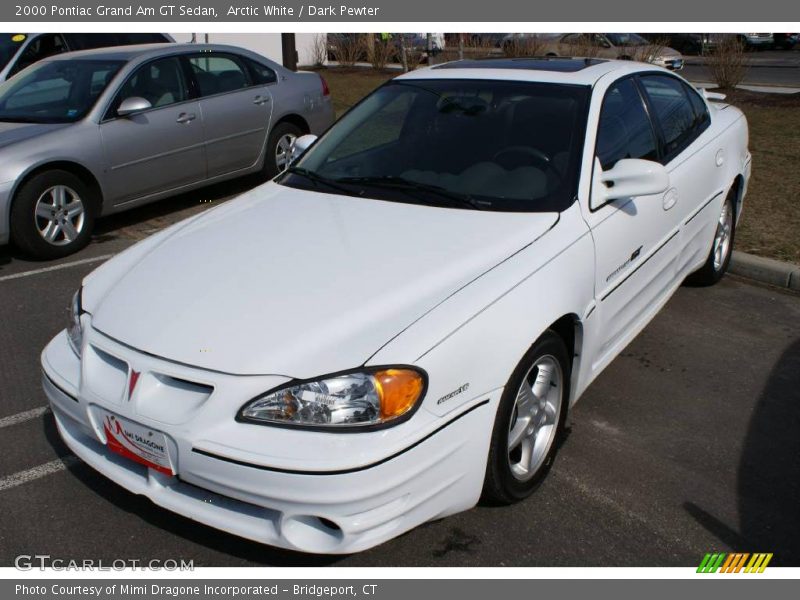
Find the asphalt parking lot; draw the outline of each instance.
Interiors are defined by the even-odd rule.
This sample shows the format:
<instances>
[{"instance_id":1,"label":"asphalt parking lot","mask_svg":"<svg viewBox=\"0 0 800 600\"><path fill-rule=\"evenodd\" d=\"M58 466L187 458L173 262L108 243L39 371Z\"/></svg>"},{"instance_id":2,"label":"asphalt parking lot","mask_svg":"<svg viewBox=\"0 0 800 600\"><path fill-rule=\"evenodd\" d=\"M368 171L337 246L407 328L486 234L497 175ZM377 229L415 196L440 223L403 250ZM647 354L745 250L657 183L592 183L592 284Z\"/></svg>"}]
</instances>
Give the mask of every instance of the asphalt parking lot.
<instances>
[{"instance_id":1,"label":"asphalt parking lot","mask_svg":"<svg viewBox=\"0 0 800 600\"><path fill-rule=\"evenodd\" d=\"M199 566L296 565L391 566L696 565L707 551L774 552L773 565L800 565L800 296L730 278L711 289L682 288L654 321L592 386L573 413L572 427L549 478L533 497L513 507L484 506L422 527L370 551L346 557L318 557L288 553L235 538L165 511L115 485L76 460L60 441L40 387L39 353L48 340L65 325L67 302L83 277L109 256L158 228L222 200L250 185L247 181L209 189L101 221L95 241L79 254L54 263L27 263L5 248L0 249L0 477L0 565L10 566L19 554L45 554L64 559L185 559Z\"/></svg>"}]
</instances>

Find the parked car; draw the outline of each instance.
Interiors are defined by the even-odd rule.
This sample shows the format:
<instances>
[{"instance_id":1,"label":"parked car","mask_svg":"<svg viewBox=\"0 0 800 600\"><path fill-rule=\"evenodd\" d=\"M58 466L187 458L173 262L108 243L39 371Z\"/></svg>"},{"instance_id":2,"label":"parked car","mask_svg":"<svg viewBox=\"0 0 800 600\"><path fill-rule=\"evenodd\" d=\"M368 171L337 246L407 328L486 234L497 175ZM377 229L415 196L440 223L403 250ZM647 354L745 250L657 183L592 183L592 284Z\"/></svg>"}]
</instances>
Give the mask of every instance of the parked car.
<instances>
[{"instance_id":1,"label":"parked car","mask_svg":"<svg viewBox=\"0 0 800 600\"><path fill-rule=\"evenodd\" d=\"M598 373L638 334L688 276L699 284L715 284L726 272L750 172L747 122L737 107L712 103L674 72L641 63L592 59L462 60L411 72L376 89L319 138L303 136L295 147L306 152L283 175L232 200L160 232L111 259L84 280L72 303L69 326L49 343L42 354L43 382L61 437L76 456L123 487L190 519L266 544L314 553L349 553L375 546L420 524L471 508L482 495L502 504L522 500L535 490L553 463L568 413Z\"/></svg>"},{"instance_id":2,"label":"parked car","mask_svg":"<svg viewBox=\"0 0 800 600\"><path fill-rule=\"evenodd\" d=\"M0 87L0 244L10 240L32 257L55 258L74 252L87 244L96 218L214 182L260 171L269 178L287 166L293 141L306 132L322 133L335 119L326 83L316 73L295 73L255 53L230 46L159 44L67 53L38 62Z\"/></svg>"},{"instance_id":3,"label":"parked car","mask_svg":"<svg viewBox=\"0 0 800 600\"><path fill-rule=\"evenodd\" d=\"M773 33L708 33L703 35L705 49L710 50L714 49L723 39L733 38L737 39L744 48L748 50L760 50L772 48L774 43L773 37Z\"/></svg>"},{"instance_id":4,"label":"parked car","mask_svg":"<svg viewBox=\"0 0 800 600\"><path fill-rule=\"evenodd\" d=\"M773 33L773 45L776 49L783 50L791 50L800 43L800 33Z\"/></svg>"},{"instance_id":5,"label":"parked car","mask_svg":"<svg viewBox=\"0 0 800 600\"><path fill-rule=\"evenodd\" d=\"M155 43L173 43L174 39L170 35L161 33L21 33L13 34L5 33L0 35L0 82L4 81L36 62L65 52L98 48Z\"/></svg>"},{"instance_id":6,"label":"parked car","mask_svg":"<svg viewBox=\"0 0 800 600\"><path fill-rule=\"evenodd\" d=\"M696 33L643 33L639 35L652 44L663 44L678 51L684 55L698 55L703 53L703 35Z\"/></svg>"},{"instance_id":7,"label":"parked car","mask_svg":"<svg viewBox=\"0 0 800 600\"><path fill-rule=\"evenodd\" d=\"M366 34L358 33L327 33L328 60L334 61L349 60L355 62L369 62L368 48ZM428 45L427 34L421 33L373 33L375 43L389 43L394 46L398 55L403 45L409 51L417 54L422 58L427 58L428 52ZM438 34L434 34L431 39L431 55L435 56L441 52L444 38ZM399 57L392 57L399 61Z\"/></svg>"},{"instance_id":8,"label":"parked car","mask_svg":"<svg viewBox=\"0 0 800 600\"><path fill-rule=\"evenodd\" d=\"M681 70L684 65L683 57L678 51L672 48L653 43L634 33L572 33L562 35L546 46L542 53L546 56L571 56L583 52L595 57L648 62L672 70Z\"/></svg>"}]
</instances>

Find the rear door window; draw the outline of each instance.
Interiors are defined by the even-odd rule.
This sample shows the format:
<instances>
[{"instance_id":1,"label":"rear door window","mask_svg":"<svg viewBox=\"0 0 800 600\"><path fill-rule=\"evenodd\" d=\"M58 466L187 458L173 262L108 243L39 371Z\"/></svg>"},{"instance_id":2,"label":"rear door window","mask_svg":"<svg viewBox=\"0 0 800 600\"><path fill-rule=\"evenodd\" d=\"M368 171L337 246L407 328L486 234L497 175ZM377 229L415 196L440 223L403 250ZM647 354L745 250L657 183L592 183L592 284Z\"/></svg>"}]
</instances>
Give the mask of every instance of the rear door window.
<instances>
[{"instance_id":1,"label":"rear door window","mask_svg":"<svg viewBox=\"0 0 800 600\"><path fill-rule=\"evenodd\" d=\"M648 97L663 137L663 155L665 161L669 161L689 145L698 135L695 112L682 82L678 79L673 77L660 75L641 76L641 83Z\"/></svg>"},{"instance_id":2,"label":"rear door window","mask_svg":"<svg viewBox=\"0 0 800 600\"><path fill-rule=\"evenodd\" d=\"M233 92L248 87L250 83L249 75L241 62L230 55L210 53L189 57L189 63L199 89L200 96L204 97L222 93Z\"/></svg>"}]
</instances>

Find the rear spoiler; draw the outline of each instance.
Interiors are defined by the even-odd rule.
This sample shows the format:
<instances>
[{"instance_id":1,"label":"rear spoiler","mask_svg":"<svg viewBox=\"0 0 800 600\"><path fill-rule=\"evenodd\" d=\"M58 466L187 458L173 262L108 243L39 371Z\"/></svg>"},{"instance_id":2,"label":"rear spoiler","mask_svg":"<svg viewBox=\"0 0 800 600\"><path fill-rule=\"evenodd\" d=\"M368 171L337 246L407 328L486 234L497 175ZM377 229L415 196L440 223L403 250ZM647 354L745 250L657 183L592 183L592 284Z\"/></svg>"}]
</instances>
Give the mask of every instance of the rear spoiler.
<instances>
[{"instance_id":1,"label":"rear spoiler","mask_svg":"<svg viewBox=\"0 0 800 600\"><path fill-rule=\"evenodd\" d=\"M712 92L707 91L705 88L698 88L698 89L706 99L712 101L716 100L717 101L721 101L725 99L726 95L724 94Z\"/></svg>"}]
</instances>

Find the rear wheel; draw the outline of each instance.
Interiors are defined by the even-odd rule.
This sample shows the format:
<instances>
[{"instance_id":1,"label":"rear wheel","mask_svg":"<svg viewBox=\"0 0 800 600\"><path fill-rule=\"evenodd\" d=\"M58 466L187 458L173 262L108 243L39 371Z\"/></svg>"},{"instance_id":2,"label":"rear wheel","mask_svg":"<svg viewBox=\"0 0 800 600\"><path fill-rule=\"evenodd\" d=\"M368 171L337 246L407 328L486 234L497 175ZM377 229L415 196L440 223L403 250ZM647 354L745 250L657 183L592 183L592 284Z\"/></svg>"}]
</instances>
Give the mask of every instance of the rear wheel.
<instances>
[{"instance_id":1,"label":"rear wheel","mask_svg":"<svg viewBox=\"0 0 800 600\"><path fill-rule=\"evenodd\" d=\"M731 259L735 233L735 208L734 199L736 193L735 189L731 189L724 202L718 217L711 249L706 261L702 267L687 278L687 283L699 286L708 286L716 284L723 276L727 270Z\"/></svg>"},{"instance_id":2,"label":"rear wheel","mask_svg":"<svg viewBox=\"0 0 800 600\"><path fill-rule=\"evenodd\" d=\"M292 152L296 139L304 133L298 126L288 122L284 122L278 124L271 132L268 139L263 169L263 173L266 178L270 179L282 172L290 166Z\"/></svg>"},{"instance_id":3,"label":"rear wheel","mask_svg":"<svg viewBox=\"0 0 800 600\"><path fill-rule=\"evenodd\" d=\"M22 185L15 195L10 215L11 239L14 244L29 256L40 259L53 259L71 254L83 248L89 243L95 219L96 202L91 190L80 178L69 172L61 170L50 170L36 175Z\"/></svg>"},{"instance_id":4,"label":"rear wheel","mask_svg":"<svg viewBox=\"0 0 800 600\"><path fill-rule=\"evenodd\" d=\"M519 363L506 386L499 405L493 430L483 490L484 499L505 504L516 502L529 496L543 480L553 463L566 417L570 370L566 348L560 336L548 330L531 348Z\"/></svg>"}]
</instances>

